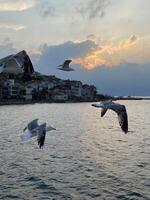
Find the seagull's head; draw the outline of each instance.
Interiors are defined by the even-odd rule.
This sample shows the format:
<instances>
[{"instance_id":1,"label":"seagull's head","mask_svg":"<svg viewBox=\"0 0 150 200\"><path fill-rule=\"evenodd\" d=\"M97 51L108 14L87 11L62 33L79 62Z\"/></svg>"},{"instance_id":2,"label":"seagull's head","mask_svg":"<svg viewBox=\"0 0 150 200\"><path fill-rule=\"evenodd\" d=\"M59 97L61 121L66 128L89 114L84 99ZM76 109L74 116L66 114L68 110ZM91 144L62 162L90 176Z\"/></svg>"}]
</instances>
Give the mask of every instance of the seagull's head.
<instances>
[{"instance_id":1,"label":"seagull's head","mask_svg":"<svg viewBox=\"0 0 150 200\"><path fill-rule=\"evenodd\" d=\"M56 128L49 126L47 126L46 129L46 131L56 130Z\"/></svg>"},{"instance_id":2,"label":"seagull's head","mask_svg":"<svg viewBox=\"0 0 150 200\"><path fill-rule=\"evenodd\" d=\"M92 107L102 108L103 107L100 103L98 104L94 104L96 103L90 105L94 106Z\"/></svg>"}]
</instances>

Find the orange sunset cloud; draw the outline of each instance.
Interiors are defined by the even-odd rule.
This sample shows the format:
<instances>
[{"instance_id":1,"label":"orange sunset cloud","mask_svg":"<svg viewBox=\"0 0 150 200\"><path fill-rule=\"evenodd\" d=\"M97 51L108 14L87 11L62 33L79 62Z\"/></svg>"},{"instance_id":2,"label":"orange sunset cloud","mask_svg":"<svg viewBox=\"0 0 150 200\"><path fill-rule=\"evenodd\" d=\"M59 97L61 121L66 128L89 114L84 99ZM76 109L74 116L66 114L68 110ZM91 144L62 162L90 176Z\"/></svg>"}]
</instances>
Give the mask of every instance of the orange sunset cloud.
<instances>
[{"instance_id":1,"label":"orange sunset cloud","mask_svg":"<svg viewBox=\"0 0 150 200\"><path fill-rule=\"evenodd\" d=\"M107 44L102 46L98 45L100 46L94 48L83 57L80 57L73 59L73 61L75 64L79 64L83 66L88 69L91 69L102 65L113 66L114 64L118 64L119 61L121 61L117 59L119 58L115 58L116 56L113 58L112 59L112 55L116 54L121 52L122 53L127 50L132 48L136 43L137 41L137 37L134 35L132 36L126 40L119 42L119 44L115 45L111 45Z\"/></svg>"}]
</instances>

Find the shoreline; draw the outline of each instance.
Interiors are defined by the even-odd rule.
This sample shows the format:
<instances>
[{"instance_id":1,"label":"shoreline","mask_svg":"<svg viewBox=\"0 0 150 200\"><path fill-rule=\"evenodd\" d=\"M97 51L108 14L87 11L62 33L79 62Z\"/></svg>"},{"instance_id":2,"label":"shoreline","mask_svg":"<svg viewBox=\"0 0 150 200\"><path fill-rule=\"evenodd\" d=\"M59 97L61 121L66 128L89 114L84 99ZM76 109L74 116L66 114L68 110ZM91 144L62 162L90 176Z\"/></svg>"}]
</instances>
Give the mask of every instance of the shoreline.
<instances>
[{"instance_id":1,"label":"shoreline","mask_svg":"<svg viewBox=\"0 0 150 200\"><path fill-rule=\"evenodd\" d=\"M76 101L74 100L70 101L72 100L68 101L50 101L46 100L40 101L15 101L17 100L11 101L13 100L9 101L10 100L6 101L0 101L0 106L9 105L20 105L33 104L40 103L38 104L50 103L48 104L53 103L59 103L57 104L62 103L84 103L93 102L97 102L95 101Z\"/></svg>"},{"instance_id":2,"label":"shoreline","mask_svg":"<svg viewBox=\"0 0 150 200\"><path fill-rule=\"evenodd\" d=\"M79 101L75 100L63 101L58 101L42 100L40 101L36 100L32 101L16 100L4 100L0 101L0 106L9 105L20 105L33 104L40 103L38 104L47 103L81 103L96 102L107 100L108 99L98 99L100 100L86 101L81 101L83 100ZM150 100L150 97L137 97L133 98L135 97L128 98L130 97L126 97L122 98L116 98L112 99L115 101L116 100Z\"/></svg>"}]
</instances>

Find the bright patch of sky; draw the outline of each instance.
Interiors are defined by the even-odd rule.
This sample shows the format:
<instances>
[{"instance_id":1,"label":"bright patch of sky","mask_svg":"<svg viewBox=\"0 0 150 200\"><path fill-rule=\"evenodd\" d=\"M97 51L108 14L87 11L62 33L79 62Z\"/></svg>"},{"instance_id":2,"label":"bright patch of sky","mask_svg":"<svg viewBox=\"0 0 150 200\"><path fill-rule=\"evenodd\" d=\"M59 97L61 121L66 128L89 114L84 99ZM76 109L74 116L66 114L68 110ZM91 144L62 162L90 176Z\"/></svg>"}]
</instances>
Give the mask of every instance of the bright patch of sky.
<instances>
[{"instance_id":1,"label":"bright patch of sky","mask_svg":"<svg viewBox=\"0 0 150 200\"><path fill-rule=\"evenodd\" d=\"M88 40L93 40L97 45L111 47L117 46L122 42L133 36L137 37L141 43L147 43L144 41L149 41L150 35L150 28L149 24L150 20L150 14L149 10L150 4L150 0L75 0L58 0L60 1L52 0L0 0L0 27L1 31L0 36L0 42L6 41L7 37L12 42L15 48L20 49L26 48L27 49L39 48L42 44L52 45L56 45L64 43L67 41L71 41L80 42ZM121 59L127 59L130 48L125 52L126 56ZM136 48L143 48L140 46L136 45ZM134 50L134 45L130 47ZM146 54L146 52L142 52ZM138 61L138 54L137 59Z\"/></svg>"}]
</instances>

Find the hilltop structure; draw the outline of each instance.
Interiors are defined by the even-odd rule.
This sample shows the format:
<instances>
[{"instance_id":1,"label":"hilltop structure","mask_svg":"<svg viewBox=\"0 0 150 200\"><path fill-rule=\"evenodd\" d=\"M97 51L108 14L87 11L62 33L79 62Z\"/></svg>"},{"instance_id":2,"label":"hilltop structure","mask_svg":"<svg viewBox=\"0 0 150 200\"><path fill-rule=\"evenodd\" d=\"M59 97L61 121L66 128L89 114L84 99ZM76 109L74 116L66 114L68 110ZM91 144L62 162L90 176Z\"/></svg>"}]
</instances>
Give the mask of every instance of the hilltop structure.
<instances>
[{"instance_id":1,"label":"hilltop structure","mask_svg":"<svg viewBox=\"0 0 150 200\"><path fill-rule=\"evenodd\" d=\"M29 57L26 52L24 50L14 55L10 55L0 60L0 73L6 74L12 77L14 75L22 75L22 79L27 80L31 79L31 75L34 73L34 69L31 61Z\"/></svg>"}]
</instances>

